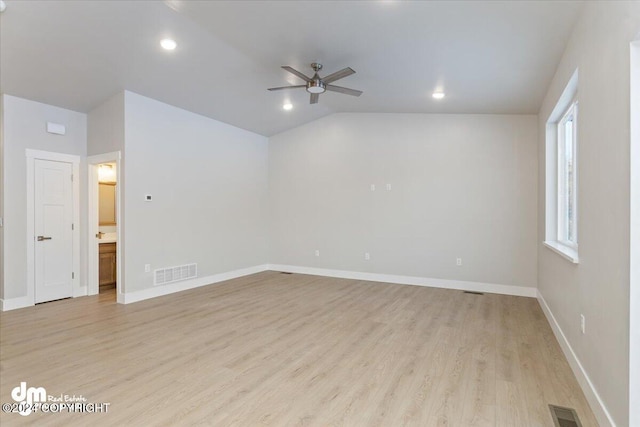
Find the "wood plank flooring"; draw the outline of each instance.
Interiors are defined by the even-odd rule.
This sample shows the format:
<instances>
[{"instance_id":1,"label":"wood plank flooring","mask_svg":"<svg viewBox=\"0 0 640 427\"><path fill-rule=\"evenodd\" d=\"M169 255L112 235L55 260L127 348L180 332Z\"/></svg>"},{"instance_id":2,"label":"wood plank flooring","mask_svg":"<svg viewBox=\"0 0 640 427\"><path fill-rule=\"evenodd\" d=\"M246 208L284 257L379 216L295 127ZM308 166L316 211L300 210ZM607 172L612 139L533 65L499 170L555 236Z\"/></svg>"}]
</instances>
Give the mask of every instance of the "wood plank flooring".
<instances>
[{"instance_id":1,"label":"wood plank flooring","mask_svg":"<svg viewBox=\"0 0 640 427\"><path fill-rule=\"evenodd\" d=\"M258 426L553 426L548 403L575 408L584 426L598 426L536 299L489 294L475 295L452 290L267 272L129 305L117 305L112 294L53 302L0 315L0 401L11 402L11 389L26 380L28 386L45 387L48 395L82 395L91 403L110 402L109 412L96 414L34 413L28 416L1 413L2 427L17 425L104 426L164 426L175 425Z\"/></svg>"}]
</instances>

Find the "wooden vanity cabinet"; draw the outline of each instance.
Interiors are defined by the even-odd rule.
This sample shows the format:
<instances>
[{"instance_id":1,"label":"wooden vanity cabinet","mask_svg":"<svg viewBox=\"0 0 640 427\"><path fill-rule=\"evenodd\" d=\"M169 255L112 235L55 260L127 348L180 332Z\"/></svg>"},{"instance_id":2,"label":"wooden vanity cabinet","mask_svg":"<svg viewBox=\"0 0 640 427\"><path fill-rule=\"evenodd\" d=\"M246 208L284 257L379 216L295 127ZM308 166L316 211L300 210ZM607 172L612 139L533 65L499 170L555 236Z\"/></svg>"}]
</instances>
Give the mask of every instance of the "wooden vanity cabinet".
<instances>
[{"instance_id":1,"label":"wooden vanity cabinet","mask_svg":"<svg viewBox=\"0 0 640 427\"><path fill-rule=\"evenodd\" d=\"M99 244L99 284L101 288L105 288L114 287L116 283L117 272L116 263L116 242L112 243L107 243Z\"/></svg>"}]
</instances>

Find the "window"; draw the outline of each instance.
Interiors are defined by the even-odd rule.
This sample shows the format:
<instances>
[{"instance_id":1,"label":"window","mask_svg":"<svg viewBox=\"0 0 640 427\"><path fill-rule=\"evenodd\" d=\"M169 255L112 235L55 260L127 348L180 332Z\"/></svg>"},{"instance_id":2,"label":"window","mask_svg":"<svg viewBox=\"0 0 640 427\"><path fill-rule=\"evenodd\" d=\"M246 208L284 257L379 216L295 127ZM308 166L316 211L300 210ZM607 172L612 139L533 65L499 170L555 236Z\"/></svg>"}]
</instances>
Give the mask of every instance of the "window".
<instances>
[{"instance_id":1,"label":"window","mask_svg":"<svg viewBox=\"0 0 640 427\"><path fill-rule=\"evenodd\" d=\"M576 69L546 123L545 179L545 246L574 263L578 263L578 157L578 103L577 98L578 72Z\"/></svg>"},{"instance_id":2,"label":"window","mask_svg":"<svg viewBox=\"0 0 640 427\"><path fill-rule=\"evenodd\" d=\"M576 130L577 116L577 102L573 101L557 125L558 158L558 198L557 202L558 210L558 222L557 226L558 234L557 238L558 242L565 245L573 248L577 248L577 179L576 162L577 134Z\"/></svg>"}]
</instances>

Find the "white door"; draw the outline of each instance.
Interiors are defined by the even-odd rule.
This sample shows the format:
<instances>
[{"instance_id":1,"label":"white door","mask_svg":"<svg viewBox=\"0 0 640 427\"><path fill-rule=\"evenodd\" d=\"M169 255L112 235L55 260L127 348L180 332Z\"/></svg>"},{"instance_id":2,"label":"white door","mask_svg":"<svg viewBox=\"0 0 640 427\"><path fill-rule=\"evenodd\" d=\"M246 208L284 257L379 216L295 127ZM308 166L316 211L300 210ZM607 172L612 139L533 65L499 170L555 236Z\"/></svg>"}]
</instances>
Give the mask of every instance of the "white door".
<instances>
[{"instance_id":1,"label":"white door","mask_svg":"<svg viewBox=\"0 0 640 427\"><path fill-rule=\"evenodd\" d=\"M35 303L55 300L72 296L72 266L73 252L72 235L73 209L72 164L63 162L40 160L36 159L34 166L35 179L34 188L35 272Z\"/></svg>"}]
</instances>

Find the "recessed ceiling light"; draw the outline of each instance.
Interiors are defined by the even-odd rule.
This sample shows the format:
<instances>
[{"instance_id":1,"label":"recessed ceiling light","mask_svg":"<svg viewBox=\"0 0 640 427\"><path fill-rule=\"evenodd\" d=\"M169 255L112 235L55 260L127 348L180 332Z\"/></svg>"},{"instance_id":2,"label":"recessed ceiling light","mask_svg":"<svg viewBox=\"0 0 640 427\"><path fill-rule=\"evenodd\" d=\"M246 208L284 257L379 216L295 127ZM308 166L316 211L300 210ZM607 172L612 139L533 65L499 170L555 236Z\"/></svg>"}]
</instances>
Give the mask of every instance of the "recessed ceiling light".
<instances>
[{"instance_id":1,"label":"recessed ceiling light","mask_svg":"<svg viewBox=\"0 0 640 427\"><path fill-rule=\"evenodd\" d=\"M162 39L160 43L161 47L166 50L173 50L177 47L177 43L174 40L170 39Z\"/></svg>"},{"instance_id":2,"label":"recessed ceiling light","mask_svg":"<svg viewBox=\"0 0 640 427\"><path fill-rule=\"evenodd\" d=\"M285 103L282 108L287 111L291 110L293 107L294 106L290 103Z\"/></svg>"},{"instance_id":3,"label":"recessed ceiling light","mask_svg":"<svg viewBox=\"0 0 640 427\"><path fill-rule=\"evenodd\" d=\"M443 99L445 97L445 93L440 91L437 91L433 93L432 96L434 99Z\"/></svg>"}]
</instances>

